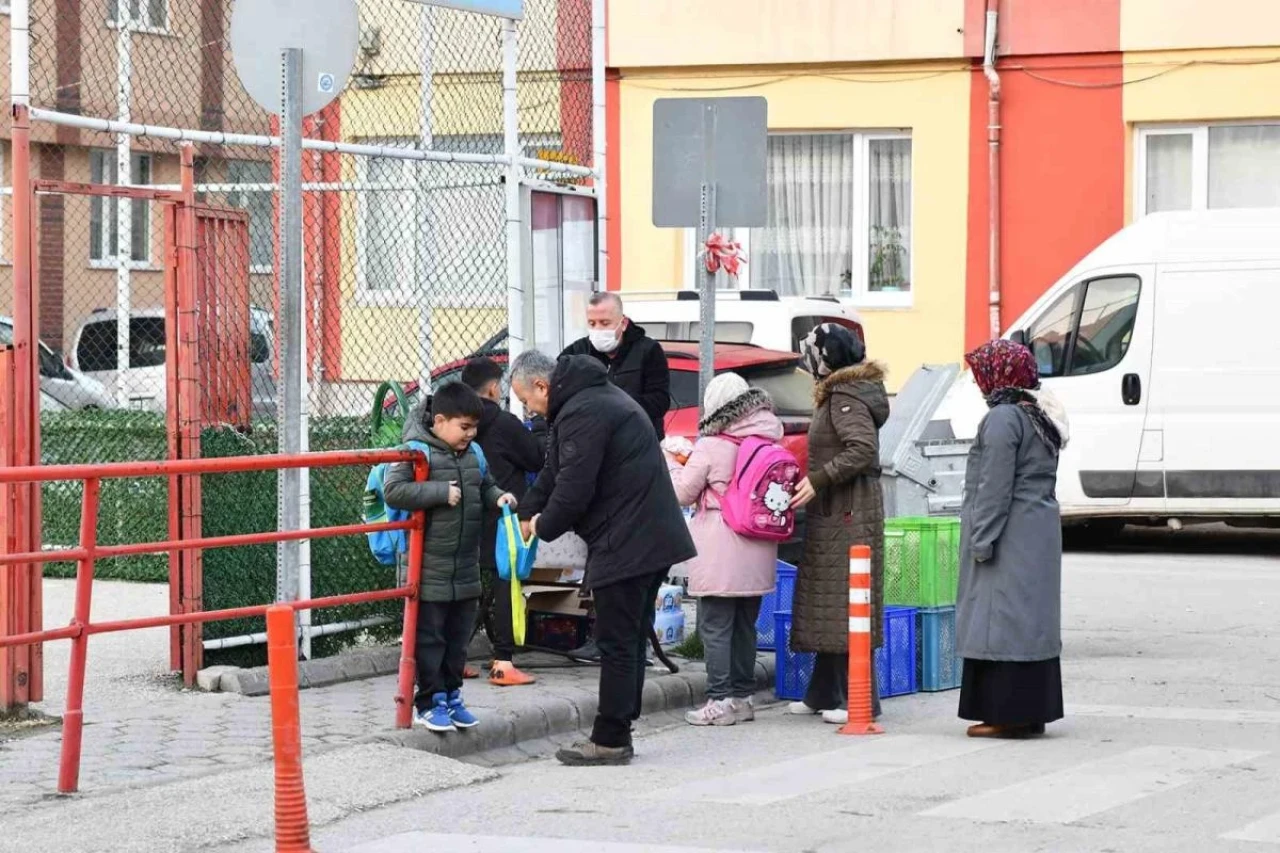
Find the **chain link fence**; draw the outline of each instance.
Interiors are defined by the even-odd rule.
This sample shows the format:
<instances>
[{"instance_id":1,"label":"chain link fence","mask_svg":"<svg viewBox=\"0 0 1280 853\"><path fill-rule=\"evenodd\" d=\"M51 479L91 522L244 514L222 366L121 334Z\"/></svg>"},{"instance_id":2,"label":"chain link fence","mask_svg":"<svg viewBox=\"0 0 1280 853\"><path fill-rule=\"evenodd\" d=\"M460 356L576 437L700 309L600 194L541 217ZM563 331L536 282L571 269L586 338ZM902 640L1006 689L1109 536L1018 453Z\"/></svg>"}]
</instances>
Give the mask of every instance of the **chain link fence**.
<instances>
[{"instance_id":1,"label":"chain link fence","mask_svg":"<svg viewBox=\"0 0 1280 853\"><path fill-rule=\"evenodd\" d=\"M373 444L375 391L387 381L405 387L413 403L420 385L454 377L458 362L475 353L506 351L508 267L503 163L504 152L501 20L399 0L359 0L360 34L356 68L337 102L303 121L305 138L379 147L379 157L308 148L303 155L303 277L310 450L339 449ZM163 459L169 453L167 355L173 345L165 276L174 268L163 203L50 192L37 199L35 284L40 300L43 456L46 463ZM259 138L278 133L277 121L252 102L236 77L228 41L232 0L31 0L31 107L73 116ZM195 284L201 405L194 429L204 456L275 452L280 347L277 325L280 203L278 149L236 136L194 145L196 197L211 209L239 210L234 243L198 244ZM550 183L579 184L592 159L592 0L526 0L526 19L518 24L517 110L521 156L546 161L525 176ZM179 190L180 145L162 134L118 135L88 120L76 127L37 120L32 126L32 178ZM275 475L205 476L200 509L206 536L276 529ZM204 608L260 603L276 597L275 548L211 550L204 555ZM167 483L154 479L104 485L99 537L103 544L167 538ZM312 596L386 587L394 580L357 539L319 540L311 548ZM310 516L313 527L357 522L366 471L332 469L310 474ZM78 537L80 486L50 483L44 490L45 547L69 547ZM98 576L162 582L169 578L165 556L102 561ZM398 609L385 605L320 611L313 618L363 628ZM263 630L261 620L207 625L204 638L215 641ZM5 194L0 254L12 258L11 198ZM4 182L10 179L10 118L0 118ZM0 316L12 317L11 282L0 282ZM357 630L326 635L318 653L349 641ZM461 156L458 161L420 160L421 150Z\"/></svg>"}]
</instances>

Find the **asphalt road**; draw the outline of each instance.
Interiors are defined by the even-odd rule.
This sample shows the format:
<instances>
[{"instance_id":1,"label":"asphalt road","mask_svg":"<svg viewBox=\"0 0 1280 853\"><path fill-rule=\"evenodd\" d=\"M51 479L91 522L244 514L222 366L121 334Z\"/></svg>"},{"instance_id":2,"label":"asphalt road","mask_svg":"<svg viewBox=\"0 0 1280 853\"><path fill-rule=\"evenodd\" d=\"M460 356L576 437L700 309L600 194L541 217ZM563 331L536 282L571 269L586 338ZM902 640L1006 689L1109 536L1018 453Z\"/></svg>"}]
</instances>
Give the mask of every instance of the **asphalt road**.
<instances>
[{"instance_id":1,"label":"asphalt road","mask_svg":"<svg viewBox=\"0 0 1280 853\"><path fill-rule=\"evenodd\" d=\"M1036 742L972 741L955 715L956 693L924 694L885 701L884 736L851 739L814 720L784 717L779 706L764 710L755 723L712 731L671 726L639 740L635 764L625 768L569 769L544 759L501 767L498 777L341 820L312 834L315 850L378 853L440 849L461 853L691 853L699 851L1018 851L1280 852L1280 552L1280 538L1273 534L1210 533L1189 535L1131 534L1102 552L1071 552L1065 560L1063 666L1069 717ZM269 843L255 842L218 848L246 853L273 849Z\"/></svg>"}]
</instances>

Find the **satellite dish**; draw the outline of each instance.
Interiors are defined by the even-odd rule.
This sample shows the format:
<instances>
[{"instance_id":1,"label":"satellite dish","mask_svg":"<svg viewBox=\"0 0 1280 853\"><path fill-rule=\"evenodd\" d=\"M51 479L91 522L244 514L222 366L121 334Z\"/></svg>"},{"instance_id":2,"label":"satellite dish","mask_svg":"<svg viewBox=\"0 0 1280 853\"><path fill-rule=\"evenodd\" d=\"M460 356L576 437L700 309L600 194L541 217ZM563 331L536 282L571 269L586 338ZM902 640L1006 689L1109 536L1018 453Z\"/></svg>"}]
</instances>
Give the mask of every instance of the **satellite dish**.
<instances>
[{"instance_id":1,"label":"satellite dish","mask_svg":"<svg viewBox=\"0 0 1280 853\"><path fill-rule=\"evenodd\" d=\"M307 115L317 112L334 100L343 89L355 63L358 44L358 12L355 0L235 0L231 21L230 42L237 75L249 95L267 111L278 115L282 109L282 50L298 47L302 53L302 113Z\"/></svg>"}]
</instances>

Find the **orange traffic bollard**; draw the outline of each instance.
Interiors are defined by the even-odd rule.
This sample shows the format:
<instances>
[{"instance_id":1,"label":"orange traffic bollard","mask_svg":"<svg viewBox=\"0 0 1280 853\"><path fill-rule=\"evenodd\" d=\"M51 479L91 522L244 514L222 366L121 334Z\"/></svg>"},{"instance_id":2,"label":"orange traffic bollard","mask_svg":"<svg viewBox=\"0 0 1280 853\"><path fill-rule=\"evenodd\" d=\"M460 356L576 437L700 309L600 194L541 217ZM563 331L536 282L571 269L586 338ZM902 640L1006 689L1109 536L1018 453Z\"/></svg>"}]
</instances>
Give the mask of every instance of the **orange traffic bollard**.
<instances>
[{"instance_id":1,"label":"orange traffic bollard","mask_svg":"<svg viewBox=\"0 0 1280 853\"><path fill-rule=\"evenodd\" d=\"M298 685L297 639L293 608L278 604L268 609L266 614L275 778L275 832L277 853L313 853L309 838L309 824L303 780Z\"/></svg>"},{"instance_id":2,"label":"orange traffic bollard","mask_svg":"<svg viewBox=\"0 0 1280 853\"><path fill-rule=\"evenodd\" d=\"M839 729L840 734L882 734L884 730L873 721L872 706L872 602L871 549L864 545L855 545L850 550L849 589L849 606L847 723Z\"/></svg>"}]
</instances>

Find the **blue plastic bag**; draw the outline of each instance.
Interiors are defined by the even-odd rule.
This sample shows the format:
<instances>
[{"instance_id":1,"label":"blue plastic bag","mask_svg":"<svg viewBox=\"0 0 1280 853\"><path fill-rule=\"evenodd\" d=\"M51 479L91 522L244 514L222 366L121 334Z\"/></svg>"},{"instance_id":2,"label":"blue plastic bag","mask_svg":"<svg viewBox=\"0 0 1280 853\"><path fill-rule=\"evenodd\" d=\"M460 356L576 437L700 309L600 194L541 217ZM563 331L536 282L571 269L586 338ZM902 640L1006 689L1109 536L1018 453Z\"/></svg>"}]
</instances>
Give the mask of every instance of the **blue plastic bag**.
<instances>
[{"instance_id":1,"label":"blue plastic bag","mask_svg":"<svg viewBox=\"0 0 1280 853\"><path fill-rule=\"evenodd\" d=\"M538 540L532 536L526 541L522 539L519 524L509 506L503 506L495 546L495 559L500 579L510 581L513 577L517 580L528 580L536 558Z\"/></svg>"}]
</instances>

